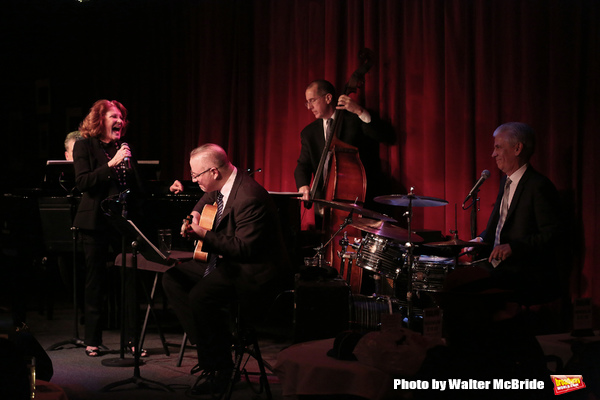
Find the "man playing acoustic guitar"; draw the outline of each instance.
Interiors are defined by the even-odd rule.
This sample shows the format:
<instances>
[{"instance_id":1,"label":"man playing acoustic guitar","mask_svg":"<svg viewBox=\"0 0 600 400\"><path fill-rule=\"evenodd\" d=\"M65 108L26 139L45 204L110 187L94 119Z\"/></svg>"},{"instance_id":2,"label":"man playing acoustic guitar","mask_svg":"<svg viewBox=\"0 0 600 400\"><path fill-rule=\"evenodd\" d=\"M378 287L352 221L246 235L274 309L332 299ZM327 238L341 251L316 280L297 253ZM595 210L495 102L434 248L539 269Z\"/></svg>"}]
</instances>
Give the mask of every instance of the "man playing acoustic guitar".
<instances>
[{"instance_id":1,"label":"man playing acoustic guitar","mask_svg":"<svg viewBox=\"0 0 600 400\"><path fill-rule=\"evenodd\" d=\"M171 268L163 277L163 287L170 303L192 343L196 345L198 354L198 366L194 370L203 372L193 390L194 394L211 393L218 396L225 391L233 368L229 323L228 305L237 302L242 305L244 314L255 316L263 310L259 305L264 293L273 293L278 279L289 265L275 206L268 192L250 176L232 165L223 149L215 144L206 144L193 150L190 155L191 177L205 193L191 212L191 224L183 223L182 235L199 241L196 249L206 254L204 261L199 257ZM208 220L213 222L206 225L205 213L209 213Z\"/></svg>"}]
</instances>

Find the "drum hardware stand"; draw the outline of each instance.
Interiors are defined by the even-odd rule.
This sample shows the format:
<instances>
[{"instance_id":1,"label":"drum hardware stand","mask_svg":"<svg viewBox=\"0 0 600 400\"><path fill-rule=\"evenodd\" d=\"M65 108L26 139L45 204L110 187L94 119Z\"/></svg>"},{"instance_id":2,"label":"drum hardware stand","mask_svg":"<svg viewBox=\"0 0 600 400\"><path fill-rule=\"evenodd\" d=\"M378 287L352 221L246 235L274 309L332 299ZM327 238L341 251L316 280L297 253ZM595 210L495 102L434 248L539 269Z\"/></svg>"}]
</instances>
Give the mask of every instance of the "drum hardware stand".
<instances>
[{"instance_id":1,"label":"drum hardware stand","mask_svg":"<svg viewBox=\"0 0 600 400\"><path fill-rule=\"evenodd\" d=\"M325 244L322 244L318 247L314 249L318 252L315 256L319 261L319 267L322 267L324 262L324 252L327 247L340 232L352 223L352 217L353 211L350 211L348 215L344 220L344 222L340 225L339 229L335 232L333 234ZM341 245L341 240L340 243Z\"/></svg>"},{"instance_id":2,"label":"drum hardware stand","mask_svg":"<svg viewBox=\"0 0 600 400\"><path fill-rule=\"evenodd\" d=\"M407 270L407 290L406 294L407 304L407 328L411 329L412 325L413 313L413 300L412 269L414 261L414 257L413 244L411 240L412 230L412 198L413 197L409 198L408 209L404 215L406 216L407 220L408 236L406 246L408 249L407 261L406 261L408 265ZM414 187L411 186L409 196L413 196Z\"/></svg>"},{"instance_id":3,"label":"drum hardware stand","mask_svg":"<svg viewBox=\"0 0 600 400\"><path fill-rule=\"evenodd\" d=\"M344 235L342 239L340 239L339 243L343 249L337 253L341 260L340 263L340 270L339 272L343 279L346 259L348 263L346 274L346 280L349 285L351 282L351 277L353 261L356 257L356 252L348 252L347 249L349 245L349 241L347 235L347 231L344 231Z\"/></svg>"},{"instance_id":4,"label":"drum hardware stand","mask_svg":"<svg viewBox=\"0 0 600 400\"><path fill-rule=\"evenodd\" d=\"M339 256L341 260L340 263L340 270L339 272L342 277L344 276L345 256L347 248L349 244L346 231L344 231L344 235L342 239L340 239L339 243L342 249L338 253L338 258Z\"/></svg>"},{"instance_id":5,"label":"drum hardware stand","mask_svg":"<svg viewBox=\"0 0 600 400\"><path fill-rule=\"evenodd\" d=\"M444 200L430 197L418 196L414 196L414 187L410 187L410 192L406 195L397 195L379 196L374 199L378 203L402 206L408 207L407 213L403 214L407 217L408 225L408 235L406 245L408 249L405 263L408 267L407 276L407 291L406 295L407 301L407 327L411 328L413 316L413 303L412 299L413 293L413 285L412 281L414 257L414 244L411 237L412 233L412 210L413 206L417 206L430 207L446 205L448 202ZM399 273L396 273L396 279L399 284Z\"/></svg>"}]
</instances>

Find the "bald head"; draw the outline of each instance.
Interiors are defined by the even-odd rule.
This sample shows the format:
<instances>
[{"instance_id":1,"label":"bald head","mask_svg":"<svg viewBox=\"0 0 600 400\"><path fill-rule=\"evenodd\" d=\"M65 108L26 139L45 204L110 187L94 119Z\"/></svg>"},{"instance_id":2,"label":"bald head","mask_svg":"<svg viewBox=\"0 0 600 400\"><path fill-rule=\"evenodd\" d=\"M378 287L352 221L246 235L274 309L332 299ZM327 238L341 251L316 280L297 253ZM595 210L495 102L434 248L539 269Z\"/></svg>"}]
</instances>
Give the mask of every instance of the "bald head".
<instances>
[{"instance_id":1,"label":"bald head","mask_svg":"<svg viewBox=\"0 0 600 400\"><path fill-rule=\"evenodd\" d=\"M192 178L200 187L204 192L209 192L221 189L235 168L230 162L226 153L223 148L215 144L205 144L193 150L190 154L190 163Z\"/></svg>"},{"instance_id":2,"label":"bald head","mask_svg":"<svg viewBox=\"0 0 600 400\"><path fill-rule=\"evenodd\" d=\"M228 157L224 149L217 145L216 144L208 143L194 149L190 154L190 160L198 158L201 158L205 161L211 163L214 167L219 168L225 167L229 162Z\"/></svg>"}]
</instances>

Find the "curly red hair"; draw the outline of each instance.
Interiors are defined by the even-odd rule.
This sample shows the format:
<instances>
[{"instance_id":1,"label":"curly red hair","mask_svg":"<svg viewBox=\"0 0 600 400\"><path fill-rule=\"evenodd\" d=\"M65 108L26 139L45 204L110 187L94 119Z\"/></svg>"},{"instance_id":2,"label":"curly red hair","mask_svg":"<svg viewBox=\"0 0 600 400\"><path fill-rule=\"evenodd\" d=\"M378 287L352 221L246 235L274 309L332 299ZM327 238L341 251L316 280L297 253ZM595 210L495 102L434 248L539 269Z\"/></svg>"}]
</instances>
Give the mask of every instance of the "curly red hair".
<instances>
[{"instance_id":1,"label":"curly red hair","mask_svg":"<svg viewBox=\"0 0 600 400\"><path fill-rule=\"evenodd\" d=\"M127 109L119 102L115 100L111 101L104 99L95 102L91 108L89 113L81 123L79 127L79 130L82 136L86 138L95 137L100 137L104 131L105 128L104 123L104 118L106 114L112 107L116 107L121 112L123 121L122 130L122 136L124 136L129 122L127 119Z\"/></svg>"}]
</instances>

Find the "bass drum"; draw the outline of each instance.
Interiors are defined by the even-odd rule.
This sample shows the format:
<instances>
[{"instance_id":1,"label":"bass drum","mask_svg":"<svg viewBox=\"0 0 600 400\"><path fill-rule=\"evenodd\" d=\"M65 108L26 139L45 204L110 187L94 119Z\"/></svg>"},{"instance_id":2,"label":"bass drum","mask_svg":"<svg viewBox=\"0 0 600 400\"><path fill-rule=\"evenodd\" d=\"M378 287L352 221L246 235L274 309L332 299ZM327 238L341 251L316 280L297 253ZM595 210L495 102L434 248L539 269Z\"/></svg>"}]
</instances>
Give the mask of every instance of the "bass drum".
<instances>
[{"instance_id":1,"label":"bass drum","mask_svg":"<svg viewBox=\"0 0 600 400\"><path fill-rule=\"evenodd\" d=\"M396 279L403 267L406 254L406 247L393 240L369 232L362 241L357 256L357 265L362 268L376 273L391 279Z\"/></svg>"}]
</instances>

